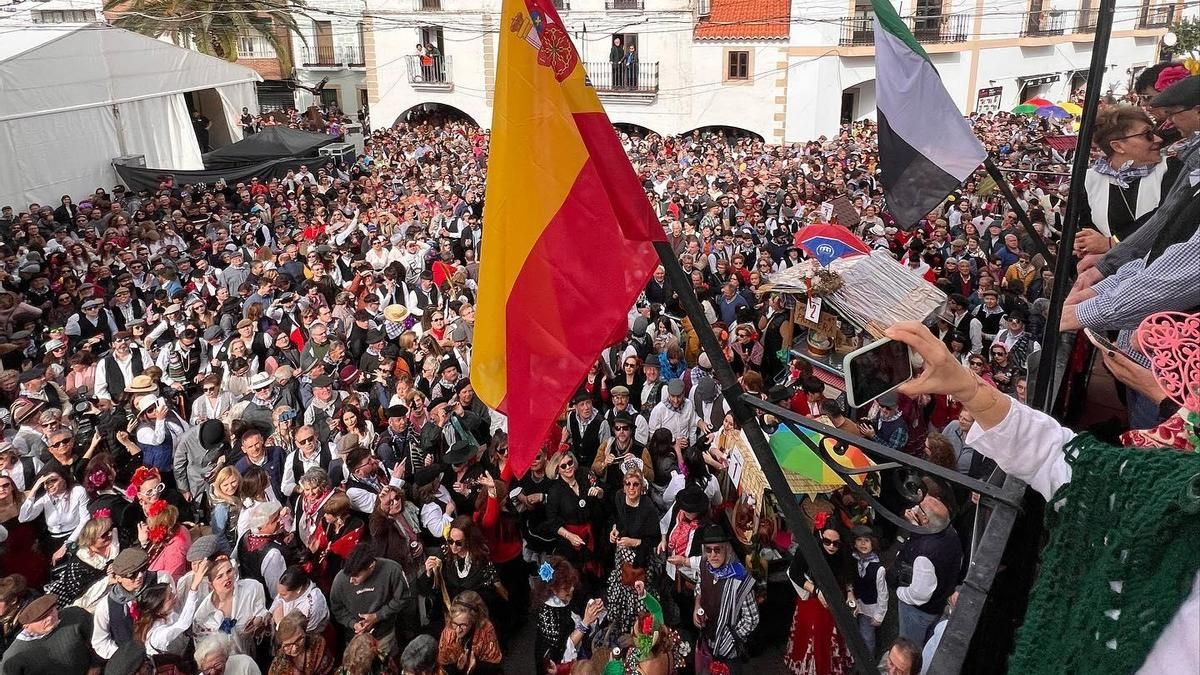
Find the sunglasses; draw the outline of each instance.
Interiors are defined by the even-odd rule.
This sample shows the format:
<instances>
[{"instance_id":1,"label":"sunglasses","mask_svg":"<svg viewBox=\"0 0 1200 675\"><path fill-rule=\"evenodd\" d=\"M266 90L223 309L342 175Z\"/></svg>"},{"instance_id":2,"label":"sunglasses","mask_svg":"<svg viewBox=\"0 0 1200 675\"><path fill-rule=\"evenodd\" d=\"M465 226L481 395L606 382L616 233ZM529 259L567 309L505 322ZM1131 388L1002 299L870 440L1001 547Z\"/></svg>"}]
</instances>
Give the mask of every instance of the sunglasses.
<instances>
[{"instance_id":1,"label":"sunglasses","mask_svg":"<svg viewBox=\"0 0 1200 675\"><path fill-rule=\"evenodd\" d=\"M715 554L723 552L724 548L720 545L710 546L706 546L702 547L705 554Z\"/></svg>"},{"instance_id":2,"label":"sunglasses","mask_svg":"<svg viewBox=\"0 0 1200 675\"><path fill-rule=\"evenodd\" d=\"M460 547L465 546L465 540L461 539L449 539L448 544L453 547Z\"/></svg>"},{"instance_id":3,"label":"sunglasses","mask_svg":"<svg viewBox=\"0 0 1200 675\"><path fill-rule=\"evenodd\" d=\"M1142 138L1148 142L1153 143L1157 135L1154 129L1147 129L1145 131L1112 139L1113 141L1118 140L1123 140L1137 138Z\"/></svg>"},{"instance_id":4,"label":"sunglasses","mask_svg":"<svg viewBox=\"0 0 1200 675\"><path fill-rule=\"evenodd\" d=\"M571 468L575 466L575 460L567 460L559 464L559 470Z\"/></svg>"},{"instance_id":5,"label":"sunglasses","mask_svg":"<svg viewBox=\"0 0 1200 675\"><path fill-rule=\"evenodd\" d=\"M822 537L821 540L823 545L834 547L840 547L842 541L838 540L834 540Z\"/></svg>"},{"instance_id":6,"label":"sunglasses","mask_svg":"<svg viewBox=\"0 0 1200 675\"><path fill-rule=\"evenodd\" d=\"M64 446L70 443L71 439L65 439L50 443L48 447L59 447Z\"/></svg>"}]
</instances>

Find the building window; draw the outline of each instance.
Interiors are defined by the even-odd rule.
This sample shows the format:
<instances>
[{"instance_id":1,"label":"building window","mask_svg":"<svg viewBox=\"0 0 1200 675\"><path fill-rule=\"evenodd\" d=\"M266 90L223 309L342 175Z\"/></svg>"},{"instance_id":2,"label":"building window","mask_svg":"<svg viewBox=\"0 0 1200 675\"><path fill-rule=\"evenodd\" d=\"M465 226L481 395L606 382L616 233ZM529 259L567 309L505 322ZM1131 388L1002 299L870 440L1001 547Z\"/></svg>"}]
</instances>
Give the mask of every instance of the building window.
<instances>
[{"instance_id":1,"label":"building window","mask_svg":"<svg viewBox=\"0 0 1200 675\"><path fill-rule=\"evenodd\" d=\"M95 21L95 12L91 10L36 10L32 12L32 19L34 23L53 24L82 23L87 23Z\"/></svg>"},{"instance_id":2,"label":"building window","mask_svg":"<svg viewBox=\"0 0 1200 675\"><path fill-rule=\"evenodd\" d=\"M239 33L238 42L238 58L263 59L276 58L276 52L274 47L264 35L252 29L245 29Z\"/></svg>"},{"instance_id":3,"label":"building window","mask_svg":"<svg viewBox=\"0 0 1200 675\"><path fill-rule=\"evenodd\" d=\"M749 51L729 51L727 54L727 80L748 80L750 77L750 58Z\"/></svg>"}]
</instances>

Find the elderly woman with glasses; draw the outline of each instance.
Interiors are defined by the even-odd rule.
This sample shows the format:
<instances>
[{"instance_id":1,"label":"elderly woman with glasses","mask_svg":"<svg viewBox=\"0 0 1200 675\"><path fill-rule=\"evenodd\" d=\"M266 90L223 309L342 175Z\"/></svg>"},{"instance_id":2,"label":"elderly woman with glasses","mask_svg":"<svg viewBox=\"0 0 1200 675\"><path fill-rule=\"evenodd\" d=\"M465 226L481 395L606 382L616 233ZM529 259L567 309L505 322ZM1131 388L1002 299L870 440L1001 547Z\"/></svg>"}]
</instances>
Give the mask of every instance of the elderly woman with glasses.
<instances>
[{"instance_id":1,"label":"elderly woman with glasses","mask_svg":"<svg viewBox=\"0 0 1200 675\"><path fill-rule=\"evenodd\" d=\"M85 524L71 554L60 564L52 570L52 578L46 586L46 592L56 593L61 608L74 603L98 581L105 578L108 566L115 558L119 550L114 523L108 515L96 515Z\"/></svg>"},{"instance_id":2,"label":"elderly woman with glasses","mask_svg":"<svg viewBox=\"0 0 1200 675\"><path fill-rule=\"evenodd\" d=\"M439 661L445 675L459 675L497 673L503 672L501 665L503 656L495 628L489 617L488 609L477 593L468 591L456 596L448 611L449 622L442 631L439 643Z\"/></svg>"}]
</instances>

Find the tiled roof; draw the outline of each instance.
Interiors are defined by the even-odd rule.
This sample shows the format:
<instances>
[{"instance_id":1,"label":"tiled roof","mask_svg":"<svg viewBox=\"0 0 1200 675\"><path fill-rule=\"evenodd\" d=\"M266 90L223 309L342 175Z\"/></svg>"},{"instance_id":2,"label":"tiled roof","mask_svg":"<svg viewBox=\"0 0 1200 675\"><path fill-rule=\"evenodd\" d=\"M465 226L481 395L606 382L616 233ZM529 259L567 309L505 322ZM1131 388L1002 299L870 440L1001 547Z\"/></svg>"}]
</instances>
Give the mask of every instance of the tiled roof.
<instances>
[{"instance_id":1,"label":"tiled roof","mask_svg":"<svg viewBox=\"0 0 1200 675\"><path fill-rule=\"evenodd\" d=\"M790 0L711 0L711 13L699 21L693 36L699 40L730 40L785 39L789 36L790 8Z\"/></svg>"}]
</instances>

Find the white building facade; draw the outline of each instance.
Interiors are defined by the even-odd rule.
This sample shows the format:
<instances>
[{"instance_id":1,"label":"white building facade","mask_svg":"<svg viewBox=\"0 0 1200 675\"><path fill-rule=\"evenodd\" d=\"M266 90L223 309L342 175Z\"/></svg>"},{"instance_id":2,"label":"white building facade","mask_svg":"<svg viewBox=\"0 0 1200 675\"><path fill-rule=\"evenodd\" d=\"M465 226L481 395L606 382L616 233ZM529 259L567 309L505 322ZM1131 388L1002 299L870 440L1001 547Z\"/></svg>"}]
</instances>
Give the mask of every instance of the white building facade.
<instances>
[{"instance_id":1,"label":"white building facade","mask_svg":"<svg viewBox=\"0 0 1200 675\"><path fill-rule=\"evenodd\" d=\"M312 87L324 79L328 80L318 96L301 89L296 89L296 107L301 111L314 104L336 104L341 110L352 113L367 104L366 67L364 40L366 28L363 17L365 0L310 0L303 15L295 15L302 36L291 35L296 82Z\"/></svg>"},{"instance_id":2,"label":"white building facade","mask_svg":"<svg viewBox=\"0 0 1200 675\"><path fill-rule=\"evenodd\" d=\"M671 135L707 127L734 127L775 142L798 142L836 133L841 123L875 115L874 54L870 0L845 0L845 7L800 0L559 0L555 3L612 121ZM1087 80L1098 0L917 0L900 11L938 69L950 93L963 111L1008 109L1034 96L1063 101ZM491 126L500 12L500 0L367 0L364 36L367 92L374 126L390 125L413 109L433 103L456 108L486 128ZM1138 70L1156 62L1168 25L1179 17L1182 4L1150 0L1119 0L1104 76L1104 90L1124 94ZM637 66L629 74L612 60L614 37L635 48Z\"/></svg>"}]
</instances>

